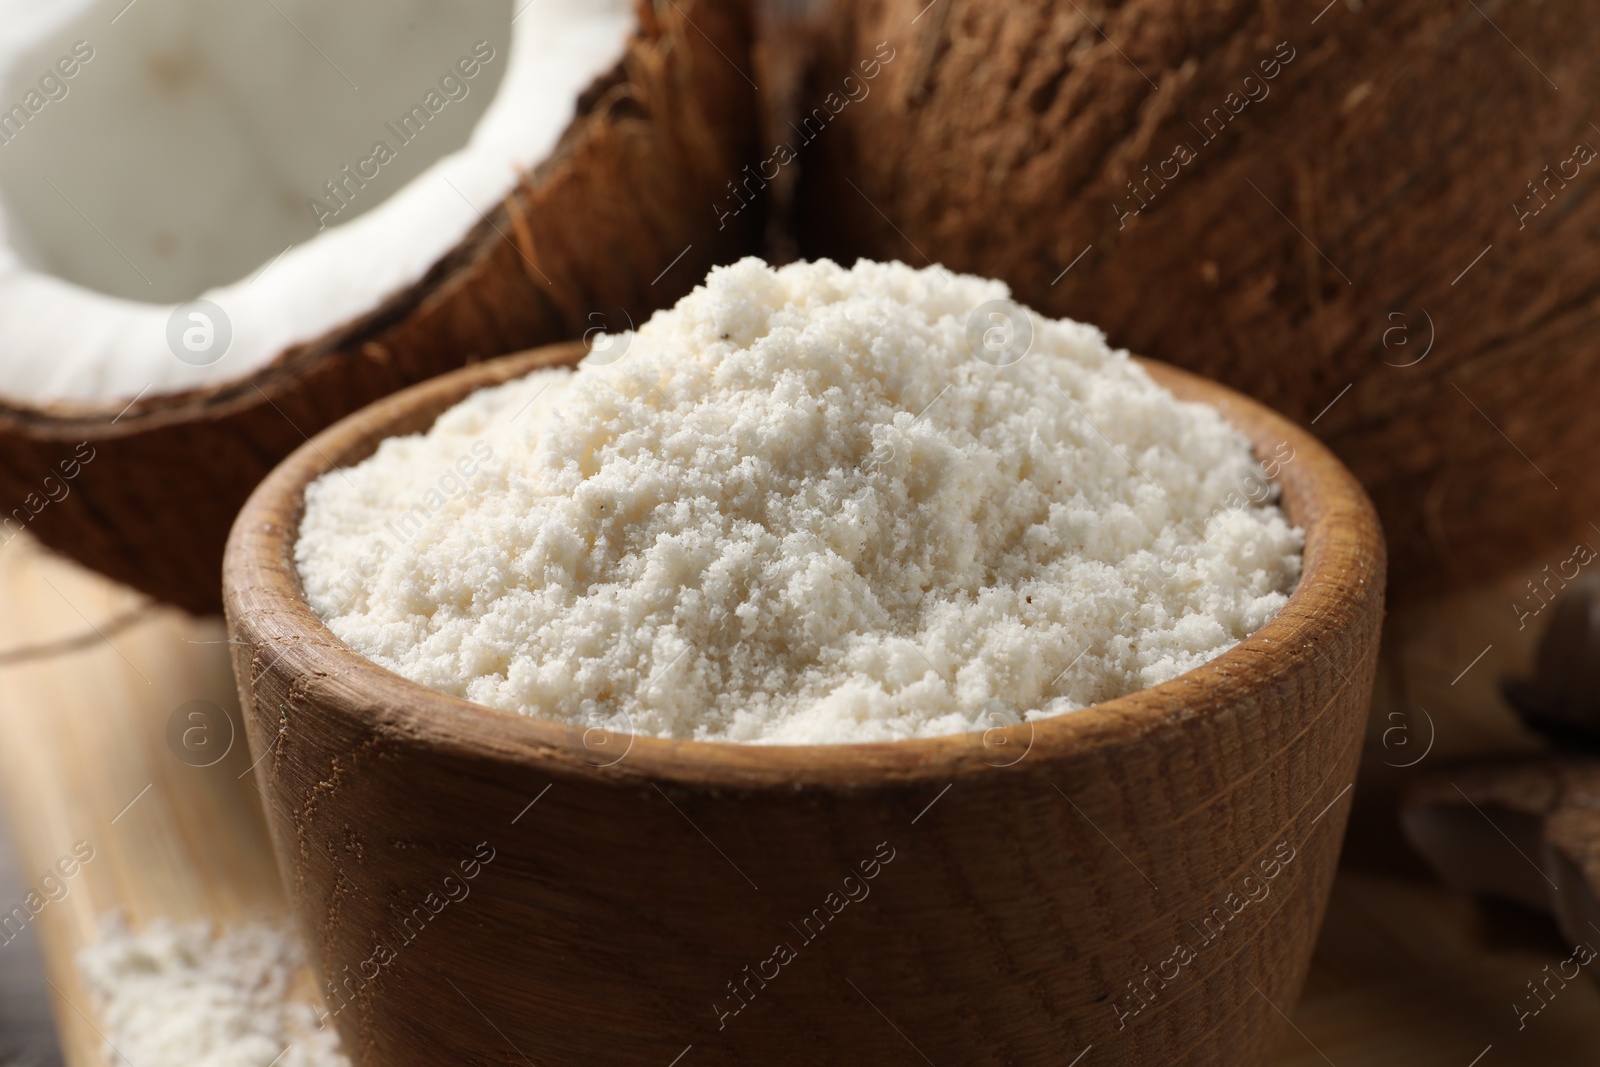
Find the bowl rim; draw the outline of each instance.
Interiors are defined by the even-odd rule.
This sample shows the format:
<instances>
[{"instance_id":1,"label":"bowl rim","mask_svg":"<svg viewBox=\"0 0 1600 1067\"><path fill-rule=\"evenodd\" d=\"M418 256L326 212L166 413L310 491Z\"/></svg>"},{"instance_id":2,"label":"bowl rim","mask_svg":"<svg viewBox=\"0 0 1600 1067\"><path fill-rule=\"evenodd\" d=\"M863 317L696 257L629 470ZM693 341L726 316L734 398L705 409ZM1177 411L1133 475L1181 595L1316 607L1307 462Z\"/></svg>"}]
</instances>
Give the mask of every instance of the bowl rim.
<instances>
[{"instance_id":1,"label":"bowl rim","mask_svg":"<svg viewBox=\"0 0 1600 1067\"><path fill-rule=\"evenodd\" d=\"M548 367L573 365L588 349L572 341L475 363L388 396L334 423L296 449L252 493L230 532L223 571L223 600L247 718L251 715L249 693L269 673L290 679L291 690L325 713L336 709L368 727L461 757L544 765L552 772L621 785L663 781L737 788L936 781L1049 761L1102 755L1166 729L1225 713L1250 692L1282 683L1309 651L1330 659L1321 649L1383 602L1386 549L1376 512L1358 481L1311 433L1263 405L1210 380L1149 359L1132 358L1181 399L1209 404L1249 439L1258 458L1286 442L1293 451L1274 476L1286 514L1306 532L1300 579L1281 612L1233 648L1170 681L1076 711L986 731L889 741L790 745L674 739L597 730L490 707L428 688L386 669L347 646L312 611L302 592L294 555L306 487L323 473L367 458L384 438L425 429L466 394ZM589 740L627 745L616 762L597 758ZM1339 670L1344 680L1310 716L1322 715L1361 670Z\"/></svg>"}]
</instances>

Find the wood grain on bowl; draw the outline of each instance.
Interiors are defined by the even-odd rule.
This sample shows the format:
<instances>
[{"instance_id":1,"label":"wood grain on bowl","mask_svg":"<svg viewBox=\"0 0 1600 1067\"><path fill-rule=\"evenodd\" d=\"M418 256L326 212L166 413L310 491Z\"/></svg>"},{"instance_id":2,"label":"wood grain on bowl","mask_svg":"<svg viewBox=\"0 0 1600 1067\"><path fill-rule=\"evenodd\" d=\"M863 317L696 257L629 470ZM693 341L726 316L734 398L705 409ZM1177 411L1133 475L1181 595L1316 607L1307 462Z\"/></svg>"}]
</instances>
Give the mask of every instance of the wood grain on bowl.
<instances>
[{"instance_id":1,"label":"wood grain on bowl","mask_svg":"<svg viewBox=\"0 0 1600 1067\"><path fill-rule=\"evenodd\" d=\"M390 397L323 432L263 481L235 524L225 565L225 602L250 739L291 901L348 1048L360 1064L504 1063L650 1065L867 1063L1064 1064L1092 1046L1095 1064L1258 1064L1300 989L1332 880L1370 697L1383 601L1385 553L1374 510L1353 478L1308 433L1247 399L1170 367L1145 365L1180 396L1214 404L1266 456L1292 454L1276 473L1289 516L1308 531L1304 575L1283 613L1231 651L1172 682L1059 718L977 734L883 744L749 747L612 735L500 712L427 690L376 666L339 642L306 607L291 556L307 483L371 454L384 437L421 430L471 390L582 355L570 345L484 363Z\"/></svg>"}]
</instances>

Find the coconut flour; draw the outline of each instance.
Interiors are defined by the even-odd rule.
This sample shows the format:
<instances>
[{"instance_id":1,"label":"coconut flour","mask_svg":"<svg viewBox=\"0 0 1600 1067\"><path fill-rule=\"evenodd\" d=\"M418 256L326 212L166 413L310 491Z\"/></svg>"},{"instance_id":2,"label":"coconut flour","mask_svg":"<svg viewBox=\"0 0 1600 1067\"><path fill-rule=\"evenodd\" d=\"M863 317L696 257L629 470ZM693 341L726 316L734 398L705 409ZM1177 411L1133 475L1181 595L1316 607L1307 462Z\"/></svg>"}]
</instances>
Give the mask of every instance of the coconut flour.
<instances>
[{"instance_id":1,"label":"coconut flour","mask_svg":"<svg viewBox=\"0 0 1600 1067\"><path fill-rule=\"evenodd\" d=\"M424 685L501 709L659 736L775 743L849 742L941 735L1070 711L1172 679L1226 650L1275 615L1298 577L1302 537L1276 506L1245 439L1209 407L1178 401L1091 326L1023 314L1001 283L898 264L796 264L776 270L750 259L713 271L703 286L632 334L608 337L577 371L550 370L468 397L423 434L387 440L370 459L312 484L295 554L311 606L343 641L380 664Z\"/></svg>"},{"instance_id":2,"label":"coconut flour","mask_svg":"<svg viewBox=\"0 0 1600 1067\"><path fill-rule=\"evenodd\" d=\"M76 962L85 984L98 998L106 1062L144 1067L350 1067L334 1031L318 1025L319 1013L309 994L298 998L294 978L304 959L293 933L271 924L255 923L213 929L208 923L181 925L160 919L136 934L115 918L104 923L99 937L81 951Z\"/></svg>"}]
</instances>

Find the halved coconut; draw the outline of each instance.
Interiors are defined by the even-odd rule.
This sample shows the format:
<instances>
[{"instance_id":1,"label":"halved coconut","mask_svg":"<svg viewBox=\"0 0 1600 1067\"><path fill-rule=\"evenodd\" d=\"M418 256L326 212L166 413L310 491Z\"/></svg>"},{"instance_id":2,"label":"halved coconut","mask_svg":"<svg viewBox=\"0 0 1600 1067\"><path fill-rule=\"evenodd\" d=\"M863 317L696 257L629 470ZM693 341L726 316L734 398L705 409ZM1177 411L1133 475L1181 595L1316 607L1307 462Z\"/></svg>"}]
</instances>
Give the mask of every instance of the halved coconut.
<instances>
[{"instance_id":1,"label":"halved coconut","mask_svg":"<svg viewBox=\"0 0 1600 1067\"><path fill-rule=\"evenodd\" d=\"M1288 4L1249 1L1023 4L1001 0L887 0L835 7L815 25L821 46L804 101L780 140L802 153L798 224L804 254L930 261L1007 280L1026 305L1100 324L1119 345L1217 378L1314 427L1365 482L1391 539L1392 582L1404 596L1468 583L1522 563L1600 516L1600 421L1592 413L1600 371L1600 182L1600 135L1588 106L1600 89L1600 16L1575 8L1559 19L1540 5L1444 6L1414 0Z\"/></svg>"},{"instance_id":2,"label":"halved coconut","mask_svg":"<svg viewBox=\"0 0 1600 1067\"><path fill-rule=\"evenodd\" d=\"M505 0L368 0L337 4L284 0L242 6L223 0L107 0L18 9L0 40L0 541L26 530L89 566L196 613L217 610L222 545L238 506L271 465L323 426L375 398L467 362L601 329L620 331L682 295L714 264L751 250L760 211L719 218L713 206L753 152L754 88L742 66L749 52L749 12L736 0Z\"/></svg>"}]
</instances>

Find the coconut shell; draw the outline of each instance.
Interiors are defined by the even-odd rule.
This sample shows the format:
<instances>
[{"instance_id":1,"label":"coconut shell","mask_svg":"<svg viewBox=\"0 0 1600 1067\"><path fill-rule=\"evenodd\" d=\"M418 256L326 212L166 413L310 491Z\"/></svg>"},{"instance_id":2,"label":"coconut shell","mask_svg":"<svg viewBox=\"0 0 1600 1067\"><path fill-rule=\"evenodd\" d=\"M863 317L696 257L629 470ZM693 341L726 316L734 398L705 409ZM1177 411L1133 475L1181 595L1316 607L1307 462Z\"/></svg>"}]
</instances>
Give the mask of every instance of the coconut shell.
<instances>
[{"instance_id":1,"label":"coconut shell","mask_svg":"<svg viewBox=\"0 0 1600 1067\"><path fill-rule=\"evenodd\" d=\"M1580 803L1567 806L1552 814L1546 825L1547 863L1556 886L1555 914L1560 925L1573 939L1593 943L1596 931L1600 931L1600 791L1590 791Z\"/></svg>"},{"instance_id":2,"label":"coconut shell","mask_svg":"<svg viewBox=\"0 0 1600 1067\"><path fill-rule=\"evenodd\" d=\"M1557 597L1537 649L1536 672L1531 679L1507 679L1502 686L1504 694L1527 725L1561 745L1593 749L1600 746L1600 579L1588 574L1577 579Z\"/></svg>"},{"instance_id":3,"label":"coconut shell","mask_svg":"<svg viewBox=\"0 0 1600 1067\"><path fill-rule=\"evenodd\" d=\"M1600 194L1577 145L1600 148L1588 105L1600 90L1600 16L1580 5L1441 5L1416 1L1289 4L1274 0L1139 0L1107 4L996 0L871 0L817 21L820 44L806 102L790 135L803 152L796 222L804 254L930 262L1006 280L1026 305L1101 325L1114 343L1216 378L1313 427L1367 485L1391 540L1395 592L1427 595L1520 563L1600 513L1600 422L1591 412L1600 374ZM894 56L869 80L862 75L883 41Z\"/></svg>"},{"instance_id":4,"label":"coconut shell","mask_svg":"<svg viewBox=\"0 0 1600 1067\"><path fill-rule=\"evenodd\" d=\"M1600 922L1600 757L1566 755L1558 756L1535 755L1451 767L1425 775L1407 789L1401 801L1401 823L1410 841L1446 883L1463 892L1506 899L1553 914L1570 941L1591 941L1595 935L1590 922Z\"/></svg>"},{"instance_id":5,"label":"coconut shell","mask_svg":"<svg viewBox=\"0 0 1600 1067\"><path fill-rule=\"evenodd\" d=\"M756 249L760 211L747 211L719 226L712 205L754 151L755 91L738 65L750 51L750 14L738 0L663 0L639 5L639 29L616 68L587 90L556 150L421 280L354 322L283 353L257 374L219 387L103 404L33 407L0 401L0 502L15 518L0 530L2 542L24 527L53 548L102 573L194 613L219 612L221 560L230 525L249 493L276 463L318 430L378 398L467 363L627 323L613 312L595 320L590 314L620 306L635 324L687 293L712 266Z\"/></svg>"}]
</instances>

